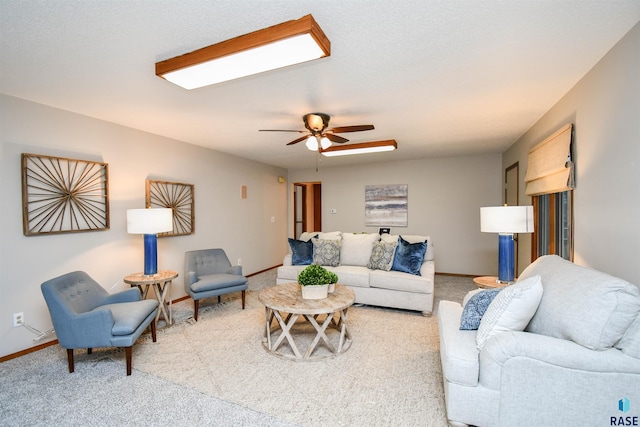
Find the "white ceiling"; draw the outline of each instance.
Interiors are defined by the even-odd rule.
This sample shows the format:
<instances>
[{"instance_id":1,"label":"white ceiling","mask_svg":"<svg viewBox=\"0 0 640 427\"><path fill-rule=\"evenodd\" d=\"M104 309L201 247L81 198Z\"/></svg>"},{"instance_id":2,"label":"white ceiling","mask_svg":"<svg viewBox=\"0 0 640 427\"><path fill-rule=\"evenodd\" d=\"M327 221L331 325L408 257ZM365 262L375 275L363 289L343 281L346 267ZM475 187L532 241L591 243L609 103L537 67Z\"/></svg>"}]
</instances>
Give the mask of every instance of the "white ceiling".
<instances>
[{"instance_id":1,"label":"white ceiling","mask_svg":"<svg viewBox=\"0 0 640 427\"><path fill-rule=\"evenodd\" d=\"M332 115L330 126L375 124L374 131L344 134L352 143L396 138L399 148L396 152L322 159L326 166L393 159L397 160L503 152L565 94L640 18L639 0L439 0L311 1L222 0L50 1L0 0L0 92L10 95L285 168L313 167L316 157L301 144L286 146L298 134L261 132L257 129L303 129L302 114L318 111ZM311 13L331 41L331 57L189 92L155 76L155 63L220 41L306 15Z\"/></svg>"}]
</instances>

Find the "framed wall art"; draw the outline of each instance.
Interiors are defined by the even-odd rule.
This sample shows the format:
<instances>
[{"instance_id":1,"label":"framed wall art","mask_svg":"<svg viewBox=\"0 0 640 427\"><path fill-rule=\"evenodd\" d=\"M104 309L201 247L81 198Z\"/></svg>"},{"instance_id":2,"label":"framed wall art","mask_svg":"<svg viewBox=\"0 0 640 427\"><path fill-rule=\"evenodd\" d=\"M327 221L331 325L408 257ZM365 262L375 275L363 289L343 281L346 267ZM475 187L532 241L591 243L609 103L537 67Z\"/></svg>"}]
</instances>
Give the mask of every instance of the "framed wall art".
<instances>
[{"instance_id":1,"label":"framed wall art","mask_svg":"<svg viewBox=\"0 0 640 427\"><path fill-rule=\"evenodd\" d=\"M50 156L22 153L22 171L23 235L28 236L63 233L108 230L109 225L108 165L104 163Z\"/></svg>"},{"instance_id":2,"label":"framed wall art","mask_svg":"<svg viewBox=\"0 0 640 427\"><path fill-rule=\"evenodd\" d=\"M408 184L402 184L400 185L365 185L365 226L375 226L379 227L384 226L388 227L397 226L408 226Z\"/></svg>"},{"instance_id":3,"label":"framed wall art","mask_svg":"<svg viewBox=\"0 0 640 427\"><path fill-rule=\"evenodd\" d=\"M159 233L157 237L168 236L176 236L193 234L195 230L194 189L194 185L182 183L152 180L146 180L146 208L171 208L173 211L173 229L171 232Z\"/></svg>"}]
</instances>

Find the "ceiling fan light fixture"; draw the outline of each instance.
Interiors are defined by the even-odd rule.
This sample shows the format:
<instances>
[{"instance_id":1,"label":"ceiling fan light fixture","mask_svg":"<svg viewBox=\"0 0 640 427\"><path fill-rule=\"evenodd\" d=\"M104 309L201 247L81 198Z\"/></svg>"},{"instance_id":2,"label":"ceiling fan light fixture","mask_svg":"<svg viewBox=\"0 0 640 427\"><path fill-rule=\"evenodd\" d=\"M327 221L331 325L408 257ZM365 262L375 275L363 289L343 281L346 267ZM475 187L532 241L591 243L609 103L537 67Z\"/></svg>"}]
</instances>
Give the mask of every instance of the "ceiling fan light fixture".
<instances>
[{"instance_id":1,"label":"ceiling fan light fixture","mask_svg":"<svg viewBox=\"0 0 640 427\"><path fill-rule=\"evenodd\" d=\"M289 21L231 39L179 56L156 63L156 75L188 90L264 72L325 57L330 55L330 42L311 14L297 20Z\"/></svg>"},{"instance_id":2,"label":"ceiling fan light fixture","mask_svg":"<svg viewBox=\"0 0 640 427\"><path fill-rule=\"evenodd\" d=\"M320 145L323 150L327 149L327 148L331 147L332 144L330 140L326 137L322 137L320 140Z\"/></svg>"},{"instance_id":3,"label":"ceiling fan light fixture","mask_svg":"<svg viewBox=\"0 0 640 427\"><path fill-rule=\"evenodd\" d=\"M317 139L316 137L312 135L313 136L309 136L306 141L306 147L311 151L317 151L319 146L318 143Z\"/></svg>"},{"instance_id":4,"label":"ceiling fan light fixture","mask_svg":"<svg viewBox=\"0 0 640 427\"><path fill-rule=\"evenodd\" d=\"M382 140L384 141L379 141L363 143L359 143L339 146L332 146L321 151L323 155L329 157L336 156L361 154L392 151L397 149L397 142L394 140Z\"/></svg>"}]
</instances>

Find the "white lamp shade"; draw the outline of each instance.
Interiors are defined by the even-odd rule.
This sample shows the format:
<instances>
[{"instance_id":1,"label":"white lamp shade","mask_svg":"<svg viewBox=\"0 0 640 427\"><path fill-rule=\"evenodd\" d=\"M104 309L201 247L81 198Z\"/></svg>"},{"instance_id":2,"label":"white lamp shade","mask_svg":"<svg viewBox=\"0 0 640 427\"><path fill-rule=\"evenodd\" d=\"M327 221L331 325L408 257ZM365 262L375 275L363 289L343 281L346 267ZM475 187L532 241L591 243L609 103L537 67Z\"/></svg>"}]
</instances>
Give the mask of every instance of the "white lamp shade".
<instances>
[{"instance_id":1,"label":"white lamp shade","mask_svg":"<svg viewBox=\"0 0 640 427\"><path fill-rule=\"evenodd\" d=\"M532 233L534 228L533 213L533 206L499 206L495 207L481 207L481 232L504 233Z\"/></svg>"},{"instance_id":2,"label":"white lamp shade","mask_svg":"<svg viewBox=\"0 0 640 427\"><path fill-rule=\"evenodd\" d=\"M309 136L307 139L306 143L306 147L310 150L313 151L317 151L318 149L318 142L316 137L314 136Z\"/></svg>"},{"instance_id":3,"label":"white lamp shade","mask_svg":"<svg viewBox=\"0 0 640 427\"><path fill-rule=\"evenodd\" d=\"M156 234L158 233L172 231L173 227L173 214L171 208L156 208L154 209L131 209L127 210L127 232L131 234Z\"/></svg>"}]
</instances>

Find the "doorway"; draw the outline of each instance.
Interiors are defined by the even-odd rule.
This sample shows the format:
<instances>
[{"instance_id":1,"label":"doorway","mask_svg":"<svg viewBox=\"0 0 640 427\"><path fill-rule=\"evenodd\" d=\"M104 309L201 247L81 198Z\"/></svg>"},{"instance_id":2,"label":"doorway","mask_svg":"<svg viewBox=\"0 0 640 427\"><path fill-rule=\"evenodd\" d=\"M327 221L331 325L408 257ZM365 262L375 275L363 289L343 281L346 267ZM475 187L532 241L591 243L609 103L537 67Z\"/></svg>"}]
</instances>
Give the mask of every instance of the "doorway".
<instances>
[{"instance_id":1,"label":"doorway","mask_svg":"<svg viewBox=\"0 0 640 427\"><path fill-rule=\"evenodd\" d=\"M519 205L519 184L518 180L519 174L519 163L518 161L505 169L504 182L504 204L508 206L515 206ZM515 269L514 269L516 276L518 273L518 248L519 246L517 233L514 237L514 245Z\"/></svg>"},{"instance_id":2,"label":"doorway","mask_svg":"<svg viewBox=\"0 0 640 427\"><path fill-rule=\"evenodd\" d=\"M298 239L302 233L306 231L310 232L322 230L322 218L321 214L322 210L321 183L317 182L298 182L294 184L293 203L294 211L293 234L294 238Z\"/></svg>"}]
</instances>

